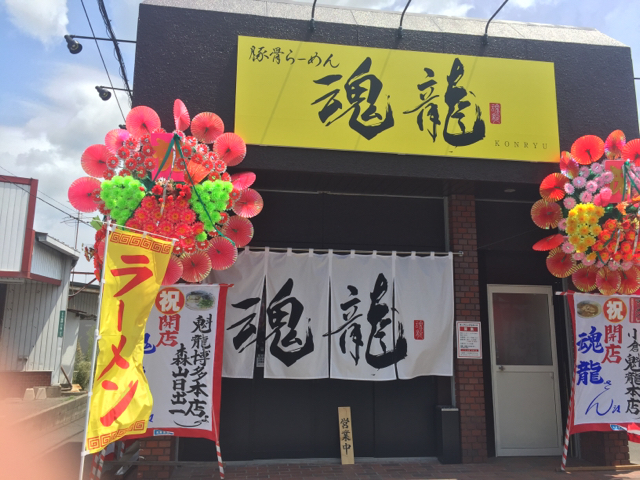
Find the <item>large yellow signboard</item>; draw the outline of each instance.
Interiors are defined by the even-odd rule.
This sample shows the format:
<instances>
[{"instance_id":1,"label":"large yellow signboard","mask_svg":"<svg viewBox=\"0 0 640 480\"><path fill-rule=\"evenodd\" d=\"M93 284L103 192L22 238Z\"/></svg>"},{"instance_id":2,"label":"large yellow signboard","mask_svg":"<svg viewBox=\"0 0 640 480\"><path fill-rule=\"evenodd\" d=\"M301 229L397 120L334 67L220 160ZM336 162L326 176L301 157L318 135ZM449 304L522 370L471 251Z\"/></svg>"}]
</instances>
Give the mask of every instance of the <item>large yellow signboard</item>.
<instances>
[{"instance_id":1,"label":"large yellow signboard","mask_svg":"<svg viewBox=\"0 0 640 480\"><path fill-rule=\"evenodd\" d=\"M336 45L239 36L238 53L235 131L249 144L325 149L546 162L557 161L559 146L554 70L554 63Z\"/></svg>"}]
</instances>

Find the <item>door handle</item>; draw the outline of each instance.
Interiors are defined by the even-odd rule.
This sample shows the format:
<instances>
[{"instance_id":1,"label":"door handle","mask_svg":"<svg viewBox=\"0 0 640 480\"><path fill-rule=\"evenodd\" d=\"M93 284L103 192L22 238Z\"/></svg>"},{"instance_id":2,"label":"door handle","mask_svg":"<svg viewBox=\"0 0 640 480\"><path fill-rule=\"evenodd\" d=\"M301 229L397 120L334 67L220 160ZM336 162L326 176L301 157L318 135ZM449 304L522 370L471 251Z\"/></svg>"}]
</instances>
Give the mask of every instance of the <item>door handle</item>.
<instances>
[{"instance_id":1,"label":"door handle","mask_svg":"<svg viewBox=\"0 0 640 480\"><path fill-rule=\"evenodd\" d=\"M499 367L498 365L498 369L501 371L504 371L504 366L500 365Z\"/></svg>"}]
</instances>

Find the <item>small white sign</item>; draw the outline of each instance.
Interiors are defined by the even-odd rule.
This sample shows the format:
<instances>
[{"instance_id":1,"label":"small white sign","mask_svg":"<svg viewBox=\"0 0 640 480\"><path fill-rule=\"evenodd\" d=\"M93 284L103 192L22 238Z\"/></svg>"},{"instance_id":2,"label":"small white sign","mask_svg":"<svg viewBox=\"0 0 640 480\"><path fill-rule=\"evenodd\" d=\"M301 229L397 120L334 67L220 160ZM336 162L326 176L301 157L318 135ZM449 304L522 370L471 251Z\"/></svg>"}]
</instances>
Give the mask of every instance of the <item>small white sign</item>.
<instances>
[{"instance_id":1,"label":"small white sign","mask_svg":"<svg viewBox=\"0 0 640 480\"><path fill-rule=\"evenodd\" d=\"M457 342L457 358L465 358L482 359L481 329L480 322L456 322Z\"/></svg>"}]
</instances>

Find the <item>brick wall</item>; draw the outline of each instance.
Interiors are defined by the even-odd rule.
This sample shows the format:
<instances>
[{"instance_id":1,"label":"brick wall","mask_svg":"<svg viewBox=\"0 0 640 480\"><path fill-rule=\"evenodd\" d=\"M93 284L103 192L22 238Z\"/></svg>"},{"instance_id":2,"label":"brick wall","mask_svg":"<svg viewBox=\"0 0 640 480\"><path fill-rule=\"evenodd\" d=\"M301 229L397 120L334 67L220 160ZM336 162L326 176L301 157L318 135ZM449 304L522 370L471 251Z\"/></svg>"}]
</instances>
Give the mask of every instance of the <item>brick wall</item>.
<instances>
[{"instance_id":1,"label":"brick wall","mask_svg":"<svg viewBox=\"0 0 640 480\"><path fill-rule=\"evenodd\" d=\"M140 456L145 458L140 462L149 461L171 461L176 460L175 455L175 441L174 437L168 436L158 436L156 437L145 438L140 440ZM166 465L139 465L137 468L137 479L169 479L175 467Z\"/></svg>"},{"instance_id":2,"label":"brick wall","mask_svg":"<svg viewBox=\"0 0 640 480\"><path fill-rule=\"evenodd\" d=\"M18 397L22 398L26 389L38 386L51 386L51 371L2 371L0 374L0 399L11 397Z\"/></svg>"},{"instance_id":3,"label":"brick wall","mask_svg":"<svg viewBox=\"0 0 640 480\"><path fill-rule=\"evenodd\" d=\"M595 465L602 466L625 465L630 464L628 441L626 433L622 432L586 432L580 434L581 458L586 461Z\"/></svg>"},{"instance_id":4,"label":"brick wall","mask_svg":"<svg viewBox=\"0 0 640 480\"><path fill-rule=\"evenodd\" d=\"M480 321L480 300L479 295L477 245L474 195L452 195L449 200L450 251L464 251L464 257L454 257L454 281L455 321ZM456 402L460 412L462 452L463 463L472 463L485 462L487 458L487 441L484 386L482 360L456 359L454 361L454 370Z\"/></svg>"}]
</instances>

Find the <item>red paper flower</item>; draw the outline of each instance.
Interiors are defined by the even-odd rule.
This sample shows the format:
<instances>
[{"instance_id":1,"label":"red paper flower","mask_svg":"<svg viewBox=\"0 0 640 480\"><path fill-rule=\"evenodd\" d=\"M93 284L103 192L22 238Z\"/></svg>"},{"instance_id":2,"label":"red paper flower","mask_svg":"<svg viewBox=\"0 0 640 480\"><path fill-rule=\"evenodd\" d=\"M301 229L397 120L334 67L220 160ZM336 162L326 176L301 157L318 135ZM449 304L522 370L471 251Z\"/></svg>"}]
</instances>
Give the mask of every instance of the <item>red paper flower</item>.
<instances>
[{"instance_id":1,"label":"red paper flower","mask_svg":"<svg viewBox=\"0 0 640 480\"><path fill-rule=\"evenodd\" d=\"M594 135L587 135L582 137L581 137L574 142L571 149L571 155L580 165L588 165L599 160L602 156L604 152L604 142L598 137Z\"/></svg>"},{"instance_id":2,"label":"red paper flower","mask_svg":"<svg viewBox=\"0 0 640 480\"><path fill-rule=\"evenodd\" d=\"M109 168L114 169L118 167L120 163L120 162L119 158L115 155L112 155L107 158L107 164Z\"/></svg>"},{"instance_id":3,"label":"red paper flower","mask_svg":"<svg viewBox=\"0 0 640 480\"><path fill-rule=\"evenodd\" d=\"M225 133L218 137L215 143L214 150L220 159L221 159L229 166L235 166L242 162L246 154L246 145L242 138L233 133Z\"/></svg>"},{"instance_id":4,"label":"red paper flower","mask_svg":"<svg viewBox=\"0 0 640 480\"><path fill-rule=\"evenodd\" d=\"M173 285L179 280L183 273L183 266L181 260L174 256L171 256L161 285ZM182 248L178 247L181 253ZM174 253L176 247L174 245Z\"/></svg>"},{"instance_id":5,"label":"red paper flower","mask_svg":"<svg viewBox=\"0 0 640 480\"><path fill-rule=\"evenodd\" d=\"M227 168L227 164L222 160L221 159L217 159L214 163L213 168L215 171L221 174L225 172Z\"/></svg>"},{"instance_id":6,"label":"red paper flower","mask_svg":"<svg viewBox=\"0 0 640 480\"><path fill-rule=\"evenodd\" d=\"M559 173L552 173L543 180L540 186L540 194L543 199L553 202L563 199L565 196L564 186L570 181L567 177Z\"/></svg>"},{"instance_id":7,"label":"red paper flower","mask_svg":"<svg viewBox=\"0 0 640 480\"><path fill-rule=\"evenodd\" d=\"M191 235L192 231L190 227L185 223L180 223L176 225L174 231L176 235L183 237L187 237Z\"/></svg>"},{"instance_id":8,"label":"red paper flower","mask_svg":"<svg viewBox=\"0 0 640 480\"><path fill-rule=\"evenodd\" d=\"M593 266L584 266L572 274L572 282L580 291L584 292L588 292L592 291L596 288L596 284L597 268Z\"/></svg>"},{"instance_id":9,"label":"red paper flower","mask_svg":"<svg viewBox=\"0 0 640 480\"><path fill-rule=\"evenodd\" d=\"M211 270L211 260L206 252L198 252L192 254L183 256L181 259L183 266L183 271L182 278L187 282L192 283L196 283L204 280ZM193 248L195 248L194 244Z\"/></svg>"},{"instance_id":10,"label":"red paper flower","mask_svg":"<svg viewBox=\"0 0 640 480\"><path fill-rule=\"evenodd\" d=\"M620 286L618 289L618 293L628 295L634 294L640 287L640 271L637 267L633 266L628 270L620 272L621 277L621 281Z\"/></svg>"},{"instance_id":11,"label":"red paper flower","mask_svg":"<svg viewBox=\"0 0 640 480\"><path fill-rule=\"evenodd\" d=\"M190 224L194 222L196 219L195 211L194 213L192 209L188 209L182 213L182 216L183 220L186 224Z\"/></svg>"},{"instance_id":12,"label":"red paper flower","mask_svg":"<svg viewBox=\"0 0 640 480\"><path fill-rule=\"evenodd\" d=\"M191 127L191 131L197 139L206 144L214 142L224 131L224 126L223 122L218 115L210 112L203 112L194 117Z\"/></svg>"},{"instance_id":13,"label":"red paper flower","mask_svg":"<svg viewBox=\"0 0 640 480\"><path fill-rule=\"evenodd\" d=\"M160 128L161 122L157 113L151 108L144 106L139 106L132 109L128 114L126 118L126 124L127 130L135 137L140 137L144 135L152 133Z\"/></svg>"},{"instance_id":14,"label":"red paper flower","mask_svg":"<svg viewBox=\"0 0 640 480\"><path fill-rule=\"evenodd\" d=\"M626 139L624 133L620 130L614 130L607 138L604 144L604 148L605 154L607 159L614 159L622 156L622 152L624 147L626 143Z\"/></svg>"},{"instance_id":15,"label":"red paper flower","mask_svg":"<svg viewBox=\"0 0 640 480\"><path fill-rule=\"evenodd\" d=\"M636 164L636 165L640 165L640 139L635 139L626 143L623 149L622 154L623 159L630 160Z\"/></svg>"},{"instance_id":16,"label":"red paper flower","mask_svg":"<svg viewBox=\"0 0 640 480\"><path fill-rule=\"evenodd\" d=\"M548 251L558 247L564 242L565 238L562 234L556 234L544 238L534 244L532 248L537 251Z\"/></svg>"},{"instance_id":17,"label":"red paper flower","mask_svg":"<svg viewBox=\"0 0 640 480\"><path fill-rule=\"evenodd\" d=\"M121 160L125 160L129 158L131 153L130 150L125 147L122 147L118 149L117 153L117 157Z\"/></svg>"},{"instance_id":18,"label":"red paper flower","mask_svg":"<svg viewBox=\"0 0 640 480\"><path fill-rule=\"evenodd\" d=\"M543 199L541 199L534 204L531 210L531 215L534 222L537 226L544 229L555 228L563 217L561 208L557 203L549 202ZM247 215L240 215L249 218L251 218ZM251 189L246 190L251 192ZM260 204L260 209L263 207Z\"/></svg>"},{"instance_id":19,"label":"red paper flower","mask_svg":"<svg viewBox=\"0 0 640 480\"><path fill-rule=\"evenodd\" d=\"M68 198L73 207L80 212L89 213L94 212L98 207L92 196L93 191L98 188L100 188L100 181L92 177L81 177L74 181L69 188L68 193Z\"/></svg>"},{"instance_id":20,"label":"red paper flower","mask_svg":"<svg viewBox=\"0 0 640 480\"><path fill-rule=\"evenodd\" d=\"M562 151L560 158L560 170L562 174L571 179L575 178L579 174L579 170L580 166L576 160L571 156L570 152Z\"/></svg>"},{"instance_id":21,"label":"red paper flower","mask_svg":"<svg viewBox=\"0 0 640 480\"><path fill-rule=\"evenodd\" d=\"M571 254L564 253L561 248L555 248L557 249L551 250L546 260L547 267L550 272L553 275L559 278L566 278L577 270L578 267L573 259Z\"/></svg>"},{"instance_id":22,"label":"red paper flower","mask_svg":"<svg viewBox=\"0 0 640 480\"><path fill-rule=\"evenodd\" d=\"M141 202L141 206L146 209L150 211L154 209L157 205L157 201L155 197L151 196L145 196Z\"/></svg>"},{"instance_id":23,"label":"red paper flower","mask_svg":"<svg viewBox=\"0 0 640 480\"><path fill-rule=\"evenodd\" d=\"M166 236L170 236L174 230L173 225L170 221L166 220L162 220L158 225L158 227L156 231L158 233Z\"/></svg>"},{"instance_id":24,"label":"red paper flower","mask_svg":"<svg viewBox=\"0 0 640 480\"><path fill-rule=\"evenodd\" d=\"M81 164L84 171L89 175L95 177L103 177L108 169L107 159L111 156L106 146L97 144L87 148L82 155L81 160Z\"/></svg>"},{"instance_id":25,"label":"red paper flower","mask_svg":"<svg viewBox=\"0 0 640 480\"><path fill-rule=\"evenodd\" d=\"M190 123L190 119L188 111L184 103L180 100L176 99L174 103L173 113L175 125L177 130L184 131L189 127Z\"/></svg>"},{"instance_id":26,"label":"red paper flower","mask_svg":"<svg viewBox=\"0 0 640 480\"><path fill-rule=\"evenodd\" d=\"M125 160L124 164L126 168L131 170L135 169L136 165L136 161L132 158L129 158Z\"/></svg>"},{"instance_id":27,"label":"red paper flower","mask_svg":"<svg viewBox=\"0 0 640 480\"><path fill-rule=\"evenodd\" d=\"M621 283L621 276L619 271L611 271L606 266L598 270L596 277L596 284L600 292L604 295L612 295L617 292L620 287Z\"/></svg>"},{"instance_id":28,"label":"red paper flower","mask_svg":"<svg viewBox=\"0 0 640 480\"><path fill-rule=\"evenodd\" d=\"M157 164L154 158L153 157L149 157L145 159L143 164L147 170L154 170L156 167L157 169Z\"/></svg>"}]
</instances>

